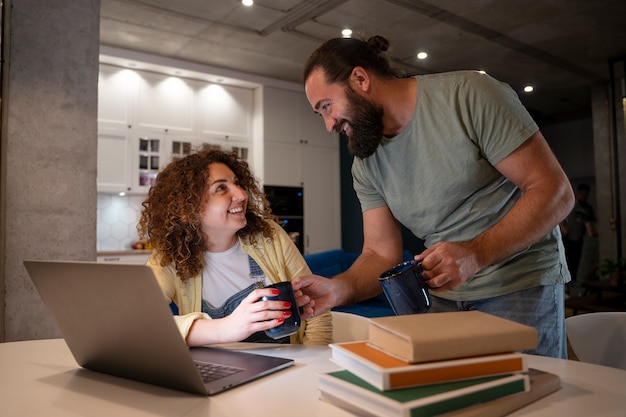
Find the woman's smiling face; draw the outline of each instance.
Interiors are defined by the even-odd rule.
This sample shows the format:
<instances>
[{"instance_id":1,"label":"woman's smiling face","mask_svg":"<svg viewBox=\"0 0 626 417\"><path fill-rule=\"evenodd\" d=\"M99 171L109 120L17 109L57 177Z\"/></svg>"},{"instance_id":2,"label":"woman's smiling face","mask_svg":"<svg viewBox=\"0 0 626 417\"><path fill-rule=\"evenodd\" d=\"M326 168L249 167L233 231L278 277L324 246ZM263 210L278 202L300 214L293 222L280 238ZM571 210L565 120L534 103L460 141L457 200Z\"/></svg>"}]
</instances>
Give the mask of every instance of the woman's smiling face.
<instances>
[{"instance_id":1,"label":"woman's smiling face","mask_svg":"<svg viewBox=\"0 0 626 417\"><path fill-rule=\"evenodd\" d=\"M220 246L230 242L234 244L236 237L236 232L245 227L248 222L245 217L248 199L246 191L240 187L238 179L230 168L226 164L216 162L209 165L208 187L204 200L204 207L201 217L202 230L208 238L207 246L215 244Z\"/></svg>"}]
</instances>

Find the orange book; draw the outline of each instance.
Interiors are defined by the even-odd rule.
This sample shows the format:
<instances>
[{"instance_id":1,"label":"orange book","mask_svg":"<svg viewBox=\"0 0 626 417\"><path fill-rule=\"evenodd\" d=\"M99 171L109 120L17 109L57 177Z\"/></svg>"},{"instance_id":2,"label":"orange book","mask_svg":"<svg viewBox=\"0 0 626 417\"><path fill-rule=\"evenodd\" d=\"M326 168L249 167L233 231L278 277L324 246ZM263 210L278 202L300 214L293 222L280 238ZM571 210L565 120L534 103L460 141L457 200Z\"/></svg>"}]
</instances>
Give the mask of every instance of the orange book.
<instances>
[{"instance_id":1,"label":"orange book","mask_svg":"<svg viewBox=\"0 0 626 417\"><path fill-rule=\"evenodd\" d=\"M526 360L522 354L513 352L430 362L417 364L412 364L385 353L371 346L365 341L331 344L332 353L331 360L372 385L381 391L469 379L489 376L524 372L528 370Z\"/></svg>"},{"instance_id":2,"label":"orange book","mask_svg":"<svg viewBox=\"0 0 626 417\"><path fill-rule=\"evenodd\" d=\"M374 318L370 319L369 334L369 341L371 345L391 355L410 363L417 363L518 351L536 348L538 340L537 331L532 327L478 311L463 311L457 312L419 314Z\"/></svg>"}]
</instances>

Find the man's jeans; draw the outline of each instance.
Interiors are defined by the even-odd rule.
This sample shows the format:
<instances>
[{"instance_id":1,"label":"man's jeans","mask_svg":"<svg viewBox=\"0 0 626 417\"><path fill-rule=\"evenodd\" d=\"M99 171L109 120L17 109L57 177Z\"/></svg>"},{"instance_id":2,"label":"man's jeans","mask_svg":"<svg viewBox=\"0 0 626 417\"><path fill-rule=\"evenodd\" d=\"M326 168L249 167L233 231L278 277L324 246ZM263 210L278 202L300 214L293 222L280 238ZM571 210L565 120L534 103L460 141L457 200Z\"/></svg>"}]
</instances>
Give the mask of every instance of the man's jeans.
<instances>
[{"instance_id":1,"label":"man's jeans","mask_svg":"<svg viewBox=\"0 0 626 417\"><path fill-rule=\"evenodd\" d=\"M430 312L445 312L469 310L477 310L534 327L538 333L538 346L536 350L523 351L527 353L566 359L567 355L567 348L564 315L564 285L551 285L549 286L540 286L497 297L479 300L467 301L452 301L437 297L435 292L431 292L432 298L432 306Z\"/></svg>"}]
</instances>

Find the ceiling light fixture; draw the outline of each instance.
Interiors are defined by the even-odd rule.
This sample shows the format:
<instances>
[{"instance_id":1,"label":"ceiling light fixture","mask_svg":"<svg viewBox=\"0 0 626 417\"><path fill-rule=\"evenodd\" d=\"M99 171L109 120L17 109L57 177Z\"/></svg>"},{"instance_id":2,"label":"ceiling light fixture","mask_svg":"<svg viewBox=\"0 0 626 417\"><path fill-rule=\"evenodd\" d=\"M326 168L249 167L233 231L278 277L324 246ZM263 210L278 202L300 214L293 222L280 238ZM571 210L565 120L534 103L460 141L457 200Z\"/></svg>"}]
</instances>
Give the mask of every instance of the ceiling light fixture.
<instances>
[{"instance_id":1,"label":"ceiling light fixture","mask_svg":"<svg viewBox=\"0 0 626 417\"><path fill-rule=\"evenodd\" d=\"M525 87L524 85L523 91L526 93L532 93L534 91L534 87L531 85L526 85Z\"/></svg>"},{"instance_id":2,"label":"ceiling light fixture","mask_svg":"<svg viewBox=\"0 0 626 417\"><path fill-rule=\"evenodd\" d=\"M425 59L429 56L428 55L426 52L422 51L417 53L417 58L421 60Z\"/></svg>"},{"instance_id":3,"label":"ceiling light fixture","mask_svg":"<svg viewBox=\"0 0 626 417\"><path fill-rule=\"evenodd\" d=\"M245 6L252 6L254 2L252 1L254 0L242 0L242 4Z\"/></svg>"},{"instance_id":4,"label":"ceiling light fixture","mask_svg":"<svg viewBox=\"0 0 626 417\"><path fill-rule=\"evenodd\" d=\"M352 34L352 30L347 28L341 31L342 37L346 38L350 38Z\"/></svg>"}]
</instances>

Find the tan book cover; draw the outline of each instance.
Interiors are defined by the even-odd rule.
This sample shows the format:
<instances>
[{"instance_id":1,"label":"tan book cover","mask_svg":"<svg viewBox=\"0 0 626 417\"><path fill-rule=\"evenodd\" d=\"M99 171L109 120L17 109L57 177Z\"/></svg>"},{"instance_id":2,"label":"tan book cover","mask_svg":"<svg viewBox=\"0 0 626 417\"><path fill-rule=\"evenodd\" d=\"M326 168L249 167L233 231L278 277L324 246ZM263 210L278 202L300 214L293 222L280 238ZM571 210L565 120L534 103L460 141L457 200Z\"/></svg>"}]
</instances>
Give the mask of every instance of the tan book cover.
<instances>
[{"instance_id":1,"label":"tan book cover","mask_svg":"<svg viewBox=\"0 0 626 417\"><path fill-rule=\"evenodd\" d=\"M537 348L537 333L534 328L485 313L477 311L463 311L461 312L435 313L382 317L370 319L369 336L369 343L374 347L410 363L416 363L516 351Z\"/></svg>"}]
</instances>

